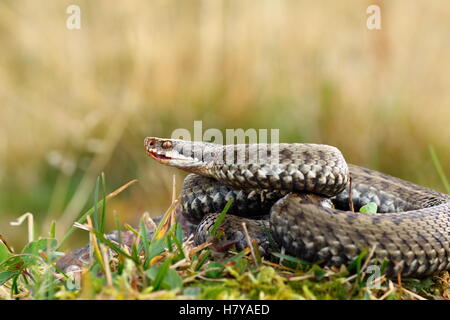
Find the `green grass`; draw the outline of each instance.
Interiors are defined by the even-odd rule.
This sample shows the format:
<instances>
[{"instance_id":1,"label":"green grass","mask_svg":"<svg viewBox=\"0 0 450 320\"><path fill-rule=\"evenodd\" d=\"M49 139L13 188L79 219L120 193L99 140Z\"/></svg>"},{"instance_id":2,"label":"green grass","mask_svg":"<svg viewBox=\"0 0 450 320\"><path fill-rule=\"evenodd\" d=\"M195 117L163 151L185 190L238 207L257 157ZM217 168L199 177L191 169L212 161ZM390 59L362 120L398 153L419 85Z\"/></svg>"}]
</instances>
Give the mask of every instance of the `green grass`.
<instances>
[{"instance_id":1,"label":"green grass","mask_svg":"<svg viewBox=\"0 0 450 320\"><path fill-rule=\"evenodd\" d=\"M450 298L450 276L448 272L423 279L402 279L400 284L397 279L388 279L383 273L383 265L378 279L374 278L364 259L371 253L364 252L347 267L335 268L322 268L282 253L274 253L271 261L255 257L249 248L239 253L232 250L226 254L214 252L214 245L194 246L193 241L183 241L180 225L169 223L172 210L168 210L151 238L146 235L150 229L143 216L138 230L125 226L137 236L135 243L129 248L110 241L104 237L103 223L108 199L118 194L124 187L106 197L104 175L98 179L94 193L95 205L77 220L77 226L86 221L85 227L91 234L91 244L94 249L91 263L78 274L65 274L56 268L55 263L60 255L59 248L75 229L70 230L60 243L55 237L55 224L51 226L49 236L30 241L19 254L11 252L5 240L0 241L0 298L5 299L421 299ZM368 287L370 279L379 281L379 287ZM225 217L229 203L219 217ZM220 224L213 231L219 234ZM114 251L112 255L107 254L108 249Z\"/></svg>"},{"instance_id":2,"label":"green grass","mask_svg":"<svg viewBox=\"0 0 450 320\"><path fill-rule=\"evenodd\" d=\"M434 148L431 146L429 146L429 151L434 165L438 175L441 180L444 187L447 193L450 194L450 184L449 184L447 176L446 176L439 159Z\"/></svg>"}]
</instances>

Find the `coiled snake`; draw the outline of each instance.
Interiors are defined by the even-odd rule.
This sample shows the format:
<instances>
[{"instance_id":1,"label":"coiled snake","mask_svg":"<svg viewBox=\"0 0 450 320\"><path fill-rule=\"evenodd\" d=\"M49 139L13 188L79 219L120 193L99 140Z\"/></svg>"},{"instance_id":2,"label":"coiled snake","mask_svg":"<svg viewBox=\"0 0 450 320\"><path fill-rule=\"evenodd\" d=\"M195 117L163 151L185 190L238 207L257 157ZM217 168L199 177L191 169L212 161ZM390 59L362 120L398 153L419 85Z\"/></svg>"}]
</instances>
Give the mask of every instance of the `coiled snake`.
<instances>
[{"instance_id":1,"label":"coiled snake","mask_svg":"<svg viewBox=\"0 0 450 320\"><path fill-rule=\"evenodd\" d=\"M400 273L406 276L422 276L448 269L450 265L450 196L371 170L347 164L339 150L331 146L312 144L240 145L220 145L208 143L148 137L145 141L146 153L160 163L193 173L185 179L181 196L183 215L193 223L199 223L195 235L196 242L204 242L215 219L228 200L234 200L229 212L242 218L227 214L223 227L227 235L234 239L241 248L247 245L243 235L241 221L246 221L250 235L257 240L263 253L268 250L267 229L280 246L284 247L287 253L308 261L336 266L349 263L363 250L372 250L374 259L380 261L389 260L387 273L392 275ZM352 181L351 198L356 210L370 202L376 202L379 211L374 214L349 211L349 177ZM254 220L250 217L269 215L269 219Z\"/></svg>"},{"instance_id":2,"label":"coiled snake","mask_svg":"<svg viewBox=\"0 0 450 320\"><path fill-rule=\"evenodd\" d=\"M267 254L274 242L285 249L287 253L307 261L334 266L351 263L363 250L370 250L372 259L379 261L388 260L387 274L393 276L400 273L405 276L424 276L450 268L450 196L371 170L353 165L348 165L339 150L331 146L312 144L271 144L219 145L210 143L148 137L144 140L147 154L160 163L190 172L184 181L181 196L181 208L184 219L197 226L194 232L194 242L201 243L208 239L210 229L228 201L234 200L221 227L228 239L232 239L239 250L248 246L241 223L245 222L251 238L256 239L262 254ZM375 202L378 207L377 213L362 213L350 211L352 206L356 211L370 202ZM61 259L60 268L76 260L83 250L78 253Z\"/></svg>"}]
</instances>

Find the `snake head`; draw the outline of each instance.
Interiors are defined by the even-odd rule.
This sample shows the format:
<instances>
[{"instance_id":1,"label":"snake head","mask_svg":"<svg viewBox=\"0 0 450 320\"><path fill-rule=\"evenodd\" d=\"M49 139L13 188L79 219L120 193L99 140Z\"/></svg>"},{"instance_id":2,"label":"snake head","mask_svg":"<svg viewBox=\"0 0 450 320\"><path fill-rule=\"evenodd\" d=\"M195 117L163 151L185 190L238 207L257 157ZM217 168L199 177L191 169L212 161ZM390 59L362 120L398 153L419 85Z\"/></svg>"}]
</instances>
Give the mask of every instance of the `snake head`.
<instances>
[{"instance_id":1,"label":"snake head","mask_svg":"<svg viewBox=\"0 0 450 320\"><path fill-rule=\"evenodd\" d=\"M177 139L166 139L154 137L146 137L144 143L148 157L149 156L160 163L170 166L177 167L186 171L192 172L196 172L196 168L204 165L202 158L202 151L203 153L202 143L188 141Z\"/></svg>"}]
</instances>

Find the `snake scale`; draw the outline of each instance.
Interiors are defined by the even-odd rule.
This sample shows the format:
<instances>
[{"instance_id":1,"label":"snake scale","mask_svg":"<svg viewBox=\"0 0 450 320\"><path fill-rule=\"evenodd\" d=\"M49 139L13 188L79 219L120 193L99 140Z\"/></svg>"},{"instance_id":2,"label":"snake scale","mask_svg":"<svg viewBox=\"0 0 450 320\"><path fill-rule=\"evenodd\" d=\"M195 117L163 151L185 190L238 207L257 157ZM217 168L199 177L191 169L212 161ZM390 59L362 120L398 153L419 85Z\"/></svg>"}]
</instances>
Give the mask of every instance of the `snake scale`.
<instances>
[{"instance_id":1,"label":"snake scale","mask_svg":"<svg viewBox=\"0 0 450 320\"><path fill-rule=\"evenodd\" d=\"M198 244L208 240L210 230L219 214L229 200L234 200L221 226L227 238L232 239L239 250L245 248L247 243L241 222L245 222L250 236L257 241L262 254L267 256L274 244L279 248L284 248L287 253L306 261L334 266L351 263L364 249L369 251L373 260L388 261L387 274L419 277L450 269L450 196L402 180L376 171L348 164L338 149L328 145L294 143L290 144L256 144L220 145L211 143L149 137L144 140L147 154L160 163L190 172L184 181L181 196L181 211L185 220L196 226L193 239ZM377 213L359 213L359 208L373 201L378 207Z\"/></svg>"}]
</instances>

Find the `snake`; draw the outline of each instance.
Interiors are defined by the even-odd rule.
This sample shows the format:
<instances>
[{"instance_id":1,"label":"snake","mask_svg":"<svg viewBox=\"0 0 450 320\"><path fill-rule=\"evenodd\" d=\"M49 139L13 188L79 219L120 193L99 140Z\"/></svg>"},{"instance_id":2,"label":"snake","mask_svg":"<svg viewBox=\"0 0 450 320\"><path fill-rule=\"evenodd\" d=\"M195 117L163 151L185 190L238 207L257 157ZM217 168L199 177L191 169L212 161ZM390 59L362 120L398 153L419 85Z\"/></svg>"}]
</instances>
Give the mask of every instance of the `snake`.
<instances>
[{"instance_id":1,"label":"snake","mask_svg":"<svg viewBox=\"0 0 450 320\"><path fill-rule=\"evenodd\" d=\"M226 145L200 141L146 137L144 143L147 155L159 163L188 172L183 182L177 213L185 234L193 234L194 243L200 244L211 239L211 232L216 226L216 222L222 216L220 227L224 237L238 249L242 250L249 246L249 241L255 240L262 257L269 257L273 251L280 251L307 262L333 267L348 265L363 255L373 263L384 265L386 276L424 277L450 268L450 196L377 171L347 163L341 152L335 147L323 144L289 143L232 144ZM69 265L81 265L80 256L88 257L89 245L63 257L57 264L64 270ZM376 203L376 212L361 213L361 208L371 203ZM227 203L231 203L225 216L221 213ZM109 234L113 241L117 234Z\"/></svg>"},{"instance_id":2,"label":"snake","mask_svg":"<svg viewBox=\"0 0 450 320\"><path fill-rule=\"evenodd\" d=\"M231 200L231 205L221 226L226 236L234 240L238 249L248 246L246 234L256 240L263 255L270 254L271 247L282 248L288 254L308 262L338 267L352 262L364 252L371 254L371 261L382 263L387 261L386 274L390 276L398 275L420 277L450 269L450 196L376 171L347 163L340 151L332 146L321 144L293 143L265 144L236 144L224 145L205 142L147 137L144 142L147 155L162 164L191 173L184 180L180 197L182 215L197 227L194 232L194 239L198 244L207 240L214 225L225 205ZM377 212L359 213L362 207L373 202L377 207ZM243 222L248 227L243 230Z\"/></svg>"}]
</instances>

